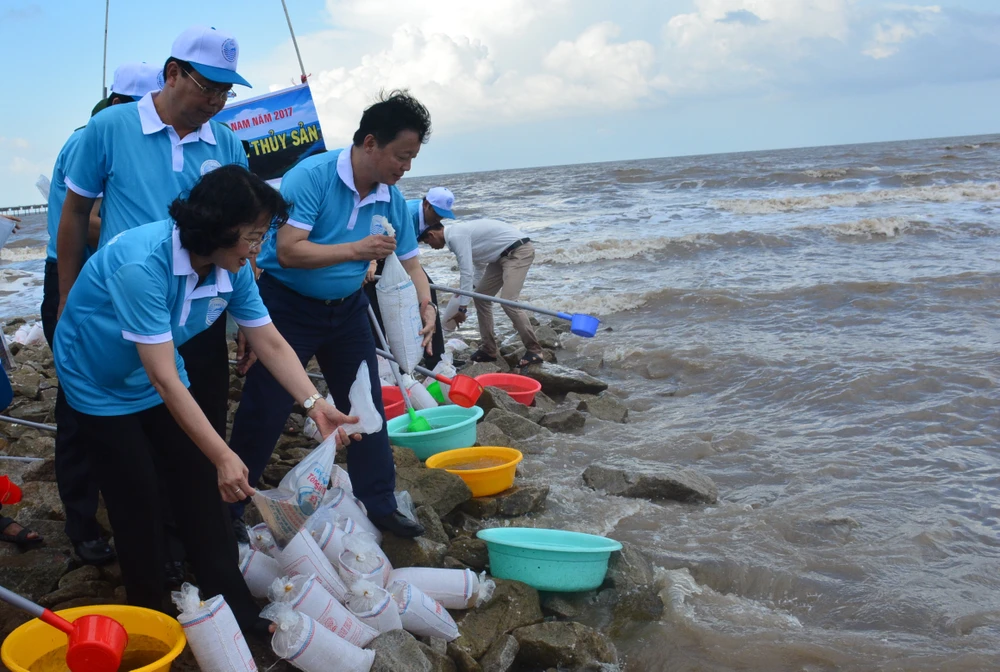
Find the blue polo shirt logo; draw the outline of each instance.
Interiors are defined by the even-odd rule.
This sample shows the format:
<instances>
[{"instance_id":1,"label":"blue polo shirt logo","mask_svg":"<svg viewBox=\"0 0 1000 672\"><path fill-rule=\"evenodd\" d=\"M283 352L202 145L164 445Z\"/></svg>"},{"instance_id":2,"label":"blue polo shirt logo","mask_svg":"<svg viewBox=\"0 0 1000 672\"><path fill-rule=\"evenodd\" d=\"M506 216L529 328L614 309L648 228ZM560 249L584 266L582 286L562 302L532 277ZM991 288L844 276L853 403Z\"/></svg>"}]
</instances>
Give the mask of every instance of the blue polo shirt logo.
<instances>
[{"instance_id":1,"label":"blue polo shirt logo","mask_svg":"<svg viewBox=\"0 0 1000 672\"><path fill-rule=\"evenodd\" d=\"M108 241L107 245L112 245L116 243L121 237L125 232L124 231L119 233L112 238Z\"/></svg>"},{"instance_id":2,"label":"blue polo shirt logo","mask_svg":"<svg viewBox=\"0 0 1000 672\"><path fill-rule=\"evenodd\" d=\"M378 217L373 217L370 226L370 235L382 235L386 234L386 230L382 222L382 218Z\"/></svg>"},{"instance_id":3,"label":"blue polo shirt logo","mask_svg":"<svg viewBox=\"0 0 1000 672\"><path fill-rule=\"evenodd\" d=\"M200 174L203 176L221 167L221 163L214 159L208 159L201 164L200 170Z\"/></svg>"},{"instance_id":4,"label":"blue polo shirt logo","mask_svg":"<svg viewBox=\"0 0 1000 672\"><path fill-rule=\"evenodd\" d=\"M216 297L209 300L206 316L206 326L211 326L225 310L228 304L228 301L220 297Z\"/></svg>"}]
</instances>

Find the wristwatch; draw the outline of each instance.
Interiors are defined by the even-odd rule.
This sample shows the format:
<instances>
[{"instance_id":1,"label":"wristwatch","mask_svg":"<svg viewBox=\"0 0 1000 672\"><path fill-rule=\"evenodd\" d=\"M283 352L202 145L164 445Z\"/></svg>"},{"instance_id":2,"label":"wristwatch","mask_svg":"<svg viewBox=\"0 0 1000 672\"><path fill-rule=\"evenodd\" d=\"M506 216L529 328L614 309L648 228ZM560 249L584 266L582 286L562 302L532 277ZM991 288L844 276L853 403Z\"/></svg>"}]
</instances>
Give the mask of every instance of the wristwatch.
<instances>
[{"instance_id":1,"label":"wristwatch","mask_svg":"<svg viewBox=\"0 0 1000 672\"><path fill-rule=\"evenodd\" d=\"M317 401L322 399L322 397L319 393L315 393L302 402L302 407L308 412L312 410L314 406Z\"/></svg>"},{"instance_id":2,"label":"wristwatch","mask_svg":"<svg viewBox=\"0 0 1000 672\"><path fill-rule=\"evenodd\" d=\"M428 300L428 301L420 306L421 311L425 306L430 305L434 309L436 314L439 313L439 309L437 305L434 303Z\"/></svg>"}]
</instances>

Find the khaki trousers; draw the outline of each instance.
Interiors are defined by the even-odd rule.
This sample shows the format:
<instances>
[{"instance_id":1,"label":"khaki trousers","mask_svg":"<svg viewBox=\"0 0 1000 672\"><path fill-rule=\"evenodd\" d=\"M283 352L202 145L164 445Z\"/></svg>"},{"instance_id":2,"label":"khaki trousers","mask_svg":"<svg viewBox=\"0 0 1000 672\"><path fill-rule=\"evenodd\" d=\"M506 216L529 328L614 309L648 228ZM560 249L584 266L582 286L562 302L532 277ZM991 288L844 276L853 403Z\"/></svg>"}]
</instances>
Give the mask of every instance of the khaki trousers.
<instances>
[{"instance_id":1,"label":"khaki trousers","mask_svg":"<svg viewBox=\"0 0 1000 672\"><path fill-rule=\"evenodd\" d=\"M476 288L476 292L492 296L500 292L500 297L509 300L517 300L535 255L532 243L528 242L521 245L509 254L488 265ZM474 299L480 333L482 341L481 350L490 357L497 357L499 352L494 331L493 303L478 299ZM507 314L526 349L531 352L541 355L542 350L524 310L504 305L503 310Z\"/></svg>"}]
</instances>

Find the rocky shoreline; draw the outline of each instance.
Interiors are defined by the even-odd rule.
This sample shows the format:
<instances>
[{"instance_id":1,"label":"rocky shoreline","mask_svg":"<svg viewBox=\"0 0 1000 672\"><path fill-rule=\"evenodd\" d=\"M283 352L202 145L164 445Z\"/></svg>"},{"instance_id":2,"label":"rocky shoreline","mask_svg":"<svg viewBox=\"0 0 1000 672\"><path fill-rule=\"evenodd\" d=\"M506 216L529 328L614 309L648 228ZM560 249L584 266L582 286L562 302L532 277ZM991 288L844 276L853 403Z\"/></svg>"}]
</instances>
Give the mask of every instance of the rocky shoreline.
<instances>
[{"instance_id":1,"label":"rocky shoreline","mask_svg":"<svg viewBox=\"0 0 1000 672\"><path fill-rule=\"evenodd\" d=\"M613 554L607 577L600 589L583 593L543 593L516 581L496 580L497 588L491 600L477 609L451 612L461 636L451 643L412 636L403 630L382 634L368 646L377 652L373 671L506 672L510 670L618 670L624 663L615 651L614 638L635 624L660 618L663 608L652 564L638 549L626 544L622 551ZM125 603L118 564L100 568L78 565L62 526L63 514L55 481L53 433L0 421L0 454L42 459L28 463L0 459L0 469L23 487L23 503L4 507L3 513L39 532L46 540L45 546L24 553L12 544L0 544L0 583L54 610L83 605ZM549 487L541 484L519 484L493 497L473 498L463 480L442 470L427 469L409 449L393 447L398 490L408 490L427 534L413 541L386 535L382 547L394 567L468 568L478 573L489 569L486 544L475 536L478 529L503 525L535 526L531 518L545 507ZM507 445L532 455L532 441L552 432L582 433L588 417L601 422L628 422L628 407L607 390L608 384L586 373L555 363L564 323L536 326L539 341L546 347L545 363L525 372L543 385L531 408L518 403L498 388L487 388L479 402L486 415L477 428L477 445ZM645 471L594 463L581 475L582 483L604 494L695 503L715 503L719 493L709 478L688 469L671 471L660 466ZM57 383L48 347L11 346L18 367L11 376L16 398L7 415L34 422L52 424ZM261 481L261 487L274 487L316 444L302 433L303 416L292 414ZM470 365L460 372L471 375L508 370L524 354L516 338L507 338L497 363ZM260 669L292 669L263 645L251 642L251 648ZM0 603L0 639L29 617ZM231 376L230 421L240 398L243 379ZM189 649L174 663L173 670L197 670ZM11 333L23 320L10 320L3 329ZM260 522L255 510L250 506L247 523ZM107 528L109 523L102 507L98 520Z\"/></svg>"}]
</instances>

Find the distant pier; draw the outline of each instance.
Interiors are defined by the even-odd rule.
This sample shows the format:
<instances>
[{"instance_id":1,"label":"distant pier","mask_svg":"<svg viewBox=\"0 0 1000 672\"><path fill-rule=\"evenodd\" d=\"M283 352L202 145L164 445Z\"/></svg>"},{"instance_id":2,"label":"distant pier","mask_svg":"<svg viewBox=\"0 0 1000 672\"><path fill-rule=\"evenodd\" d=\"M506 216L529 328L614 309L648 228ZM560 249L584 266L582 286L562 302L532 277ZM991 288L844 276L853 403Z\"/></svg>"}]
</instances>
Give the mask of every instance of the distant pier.
<instances>
[{"instance_id":1,"label":"distant pier","mask_svg":"<svg viewBox=\"0 0 1000 672\"><path fill-rule=\"evenodd\" d=\"M8 215L18 217L25 215L46 213L48 208L47 204L38 204L36 205L30 205L6 207L0 207L0 215Z\"/></svg>"}]
</instances>

